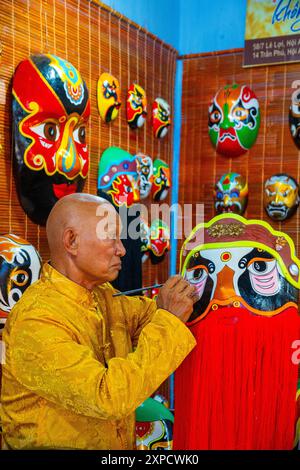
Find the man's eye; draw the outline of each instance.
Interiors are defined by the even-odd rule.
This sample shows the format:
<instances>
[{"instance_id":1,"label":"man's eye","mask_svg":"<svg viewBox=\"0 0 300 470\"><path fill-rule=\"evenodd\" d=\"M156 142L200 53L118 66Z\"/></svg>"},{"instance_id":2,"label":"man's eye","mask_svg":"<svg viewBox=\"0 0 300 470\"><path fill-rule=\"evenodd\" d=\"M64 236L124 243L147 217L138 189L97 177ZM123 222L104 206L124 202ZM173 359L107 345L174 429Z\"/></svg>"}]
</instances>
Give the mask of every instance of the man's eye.
<instances>
[{"instance_id":1,"label":"man's eye","mask_svg":"<svg viewBox=\"0 0 300 470\"><path fill-rule=\"evenodd\" d=\"M46 122L33 127L32 130L38 135L43 138L48 140L49 141L54 142L58 140L60 134L59 130L59 126L54 122Z\"/></svg>"}]
</instances>

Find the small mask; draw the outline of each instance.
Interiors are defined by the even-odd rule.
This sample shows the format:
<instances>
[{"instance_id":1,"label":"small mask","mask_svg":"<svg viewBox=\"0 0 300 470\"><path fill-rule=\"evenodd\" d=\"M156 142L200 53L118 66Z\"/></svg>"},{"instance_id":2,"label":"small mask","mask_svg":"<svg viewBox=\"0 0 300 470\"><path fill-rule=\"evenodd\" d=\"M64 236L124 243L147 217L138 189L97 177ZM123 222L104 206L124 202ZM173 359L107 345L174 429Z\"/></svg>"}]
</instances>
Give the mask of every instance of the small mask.
<instances>
[{"instance_id":1,"label":"small mask","mask_svg":"<svg viewBox=\"0 0 300 470\"><path fill-rule=\"evenodd\" d=\"M164 99L160 98L156 98L152 106L152 121L154 136L158 138L164 138L167 133L169 129L171 123L170 112L170 106Z\"/></svg>"},{"instance_id":2,"label":"small mask","mask_svg":"<svg viewBox=\"0 0 300 470\"><path fill-rule=\"evenodd\" d=\"M118 115L119 110L121 105L121 95L119 82L116 78L111 75L107 73L102 73L98 81L97 90L97 95L98 109L101 117L104 122L108 123L114 120Z\"/></svg>"},{"instance_id":3,"label":"small mask","mask_svg":"<svg viewBox=\"0 0 300 470\"><path fill-rule=\"evenodd\" d=\"M98 195L101 196L101 191L109 194L112 200L113 204L119 207L123 205L129 207L140 200L139 187L139 181L136 164L136 160L134 156L122 149L117 147L110 147L104 151L100 159L98 170Z\"/></svg>"},{"instance_id":4,"label":"small mask","mask_svg":"<svg viewBox=\"0 0 300 470\"><path fill-rule=\"evenodd\" d=\"M167 197L168 191L171 186L170 169L168 164L160 159L156 159L153 163L153 181L151 190L154 201L162 201Z\"/></svg>"},{"instance_id":5,"label":"small mask","mask_svg":"<svg viewBox=\"0 0 300 470\"><path fill-rule=\"evenodd\" d=\"M41 259L36 249L27 241L13 234L0 236L0 330L4 326L6 318L15 304L29 286L39 278L41 269Z\"/></svg>"},{"instance_id":6,"label":"small mask","mask_svg":"<svg viewBox=\"0 0 300 470\"><path fill-rule=\"evenodd\" d=\"M216 184L214 193L215 205L216 214L227 213L225 212L236 213L242 215L246 209L248 197L248 186L245 178L241 175L237 173L228 173L224 174Z\"/></svg>"},{"instance_id":7,"label":"small mask","mask_svg":"<svg viewBox=\"0 0 300 470\"><path fill-rule=\"evenodd\" d=\"M150 397L143 402L136 410L136 442L137 450L147 450L147 449L156 451L163 450L171 450L173 447L173 429L174 417L170 410L165 405L155 398Z\"/></svg>"},{"instance_id":8,"label":"small mask","mask_svg":"<svg viewBox=\"0 0 300 470\"><path fill-rule=\"evenodd\" d=\"M264 188L264 207L269 217L276 221L282 221L292 216L295 212L299 203L299 187L295 179L286 174L275 174L265 181Z\"/></svg>"},{"instance_id":9,"label":"small mask","mask_svg":"<svg viewBox=\"0 0 300 470\"><path fill-rule=\"evenodd\" d=\"M151 157L143 154L137 154L136 157L137 171L139 176L140 192L140 198L143 199L147 198L151 191L152 184L153 178L153 163Z\"/></svg>"},{"instance_id":10,"label":"small mask","mask_svg":"<svg viewBox=\"0 0 300 470\"><path fill-rule=\"evenodd\" d=\"M151 244L150 249L150 254L152 263L155 264L163 260L165 254L170 248L170 230L167 224L163 221L159 219L155 219L152 223L150 229L150 240Z\"/></svg>"},{"instance_id":11,"label":"small mask","mask_svg":"<svg viewBox=\"0 0 300 470\"><path fill-rule=\"evenodd\" d=\"M140 232L141 244L142 262L144 262L148 259L150 252L151 245L150 234L150 227L149 227L147 222L142 218L140 218Z\"/></svg>"},{"instance_id":12,"label":"small mask","mask_svg":"<svg viewBox=\"0 0 300 470\"><path fill-rule=\"evenodd\" d=\"M90 102L86 85L76 68L68 62L56 56L48 54L34 55L20 63L17 68L13 80L13 96L12 105L14 156L14 172L19 200L26 214L36 223L44 225L51 209L57 200L68 194L82 191L89 167L89 158L86 140L86 131L87 123L90 113Z\"/></svg>"},{"instance_id":13,"label":"small mask","mask_svg":"<svg viewBox=\"0 0 300 470\"><path fill-rule=\"evenodd\" d=\"M133 129L139 128L143 126L147 115L147 101L146 94L143 88L136 84L132 84L128 90L127 99L127 121L130 127Z\"/></svg>"},{"instance_id":14,"label":"small mask","mask_svg":"<svg viewBox=\"0 0 300 470\"><path fill-rule=\"evenodd\" d=\"M234 85L226 86L219 90L209 106L209 119L208 123L210 140L218 153L227 156L232 157L241 155L251 148L257 137L260 124L260 113L258 101L252 90L247 86Z\"/></svg>"}]
</instances>

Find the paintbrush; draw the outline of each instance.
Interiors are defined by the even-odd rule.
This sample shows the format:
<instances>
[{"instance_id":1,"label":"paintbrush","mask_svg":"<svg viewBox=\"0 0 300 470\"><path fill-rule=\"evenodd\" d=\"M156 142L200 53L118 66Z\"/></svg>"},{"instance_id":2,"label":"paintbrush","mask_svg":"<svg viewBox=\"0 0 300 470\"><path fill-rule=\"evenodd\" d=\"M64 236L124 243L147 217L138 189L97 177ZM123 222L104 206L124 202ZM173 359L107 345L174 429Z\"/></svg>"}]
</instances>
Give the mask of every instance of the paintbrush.
<instances>
[{"instance_id":1,"label":"paintbrush","mask_svg":"<svg viewBox=\"0 0 300 470\"><path fill-rule=\"evenodd\" d=\"M137 288L139 289L130 290L122 292L120 292L113 294L113 297L122 296L120 295L134 294L145 290L149 290L155 288L159 288L163 286L163 284L153 284L155 285L145 287Z\"/></svg>"}]
</instances>

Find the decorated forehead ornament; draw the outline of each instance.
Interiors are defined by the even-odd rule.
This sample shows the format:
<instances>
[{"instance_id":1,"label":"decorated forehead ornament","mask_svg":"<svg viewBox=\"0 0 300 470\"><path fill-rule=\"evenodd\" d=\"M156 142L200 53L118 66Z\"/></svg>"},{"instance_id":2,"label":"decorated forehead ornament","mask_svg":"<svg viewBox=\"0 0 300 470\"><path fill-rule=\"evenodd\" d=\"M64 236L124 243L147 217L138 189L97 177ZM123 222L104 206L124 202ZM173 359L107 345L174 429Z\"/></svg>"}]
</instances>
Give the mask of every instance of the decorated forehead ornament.
<instances>
[{"instance_id":1,"label":"decorated forehead ornament","mask_svg":"<svg viewBox=\"0 0 300 470\"><path fill-rule=\"evenodd\" d=\"M20 63L17 68L13 80L12 103L14 157L14 173L18 194L22 207L28 216L36 223L44 225L51 209L57 200L68 194L82 191L89 167L89 158L86 140L86 127L90 112L90 103L87 88L79 73L72 64L56 56L48 54L34 55Z\"/></svg>"},{"instance_id":2,"label":"decorated forehead ornament","mask_svg":"<svg viewBox=\"0 0 300 470\"><path fill-rule=\"evenodd\" d=\"M264 186L264 207L269 217L276 221L282 221L292 216L295 212L299 204L299 186L294 178L286 174L275 174L266 180Z\"/></svg>"},{"instance_id":3,"label":"decorated forehead ornament","mask_svg":"<svg viewBox=\"0 0 300 470\"><path fill-rule=\"evenodd\" d=\"M170 113L171 115L170 106L164 99L160 98L156 98L152 106L152 124L153 128L154 136L158 138L163 138L168 133L169 127L171 123Z\"/></svg>"},{"instance_id":4,"label":"decorated forehead ornament","mask_svg":"<svg viewBox=\"0 0 300 470\"><path fill-rule=\"evenodd\" d=\"M139 182L135 157L121 148L115 147L110 147L103 152L99 162L98 171L98 195L101 195L101 192L108 193L111 197L113 204L117 206L124 206L129 207L140 200L139 187Z\"/></svg>"},{"instance_id":5,"label":"decorated forehead ornament","mask_svg":"<svg viewBox=\"0 0 300 470\"><path fill-rule=\"evenodd\" d=\"M151 223L150 232L150 255L152 263L155 264L162 260L166 252L170 250L170 231L169 227L165 222L160 219L156 219Z\"/></svg>"},{"instance_id":6,"label":"decorated forehead ornament","mask_svg":"<svg viewBox=\"0 0 300 470\"><path fill-rule=\"evenodd\" d=\"M143 88L136 84L132 84L128 90L127 97L127 121L130 127L134 129L142 127L145 121L147 114L147 101L146 94Z\"/></svg>"},{"instance_id":7,"label":"decorated forehead ornament","mask_svg":"<svg viewBox=\"0 0 300 470\"><path fill-rule=\"evenodd\" d=\"M171 450L173 447L173 432L174 416L165 404L164 404L158 399L150 397L143 402L136 410L136 442L137 450L144 450L148 449L153 450Z\"/></svg>"},{"instance_id":8,"label":"decorated forehead ornament","mask_svg":"<svg viewBox=\"0 0 300 470\"><path fill-rule=\"evenodd\" d=\"M168 164L162 160L156 158L153 163L153 181L151 191L154 201L159 201L163 200L167 197L168 191L171 186L170 169Z\"/></svg>"},{"instance_id":9,"label":"decorated forehead ornament","mask_svg":"<svg viewBox=\"0 0 300 470\"><path fill-rule=\"evenodd\" d=\"M237 173L228 173L224 174L216 184L214 193L215 207L216 213L219 214L228 212L232 213L236 213L241 215L245 212L247 204L248 196L248 186L245 178L241 175Z\"/></svg>"},{"instance_id":10,"label":"decorated forehead ornament","mask_svg":"<svg viewBox=\"0 0 300 470\"><path fill-rule=\"evenodd\" d=\"M98 80L97 89L97 95L98 109L101 117L104 122L108 123L114 120L118 115L119 110L121 105L121 95L119 81L113 76L107 73L102 73Z\"/></svg>"},{"instance_id":11,"label":"decorated forehead ornament","mask_svg":"<svg viewBox=\"0 0 300 470\"><path fill-rule=\"evenodd\" d=\"M198 225L184 243L181 252L182 276L196 287L200 299L196 304L191 320L196 321L205 316L214 306L223 305L242 305L254 314L271 316L282 312L288 305L297 303L299 285L299 271L300 263L296 256L293 242L286 234L274 230L268 223L257 220L247 220L238 215L232 214L224 214L214 218L208 223Z\"/></svg>"},{"instance_id":12,"label":"decorated forehead ornament","mask_svg":"<svg viewBox=\"0 0 300 470\"><path fill-rule=\"evenodd\" d=\"M140 153L136 155L136 159L137 171L139 176L140 192L140 198L145 199L150 194L153 180L153 160L148 156Z\"/></svg>"},{"instance_id":13,"label":"decorated forehead ornament","mask_svg":"<svg viewBox=\"0 0 300 470\"><path fill-rule=\"evenodd\" d=\"M12 308L29 286L39 278L41 267L41 259L36 249L27 241L13 234L9 234L0 236L0 329L3 328L6 319Z\"/></svg>"},{"instance_id":14,"label":"decorated forehead ornament","mask_svg":"<svg viewBox=\"0 0 300 470\"><path fill-rule=\"evenodd\" d=\"M219 90L212 101L209 107L209 118L208 123L210 140L218 153L227 156L232 157L241 155L251 148L257 137L260 124L260 113L258 101L253 91L247 86L235 85L226 86Z\"/></svg>"}]
</instances>

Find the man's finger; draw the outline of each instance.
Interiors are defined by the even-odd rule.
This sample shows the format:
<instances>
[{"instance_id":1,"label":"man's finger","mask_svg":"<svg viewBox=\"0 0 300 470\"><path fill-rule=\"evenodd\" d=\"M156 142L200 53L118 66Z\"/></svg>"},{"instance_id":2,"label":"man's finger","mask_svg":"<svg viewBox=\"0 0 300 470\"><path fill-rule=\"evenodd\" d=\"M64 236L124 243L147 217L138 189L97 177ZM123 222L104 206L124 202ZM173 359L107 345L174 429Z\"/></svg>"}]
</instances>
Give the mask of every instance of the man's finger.
<instances>
[{"instance_id":1,"label":"man's finger","mask_svg":"<svg viewBox=\"0 0 300 470\"><path fill-rule=\"evenodd\" d=\"M169 288L174 288L183 278L179 275L175 275L171 277L166 281L165 286L167 286Z\"/></svg>"}]
</instances>

